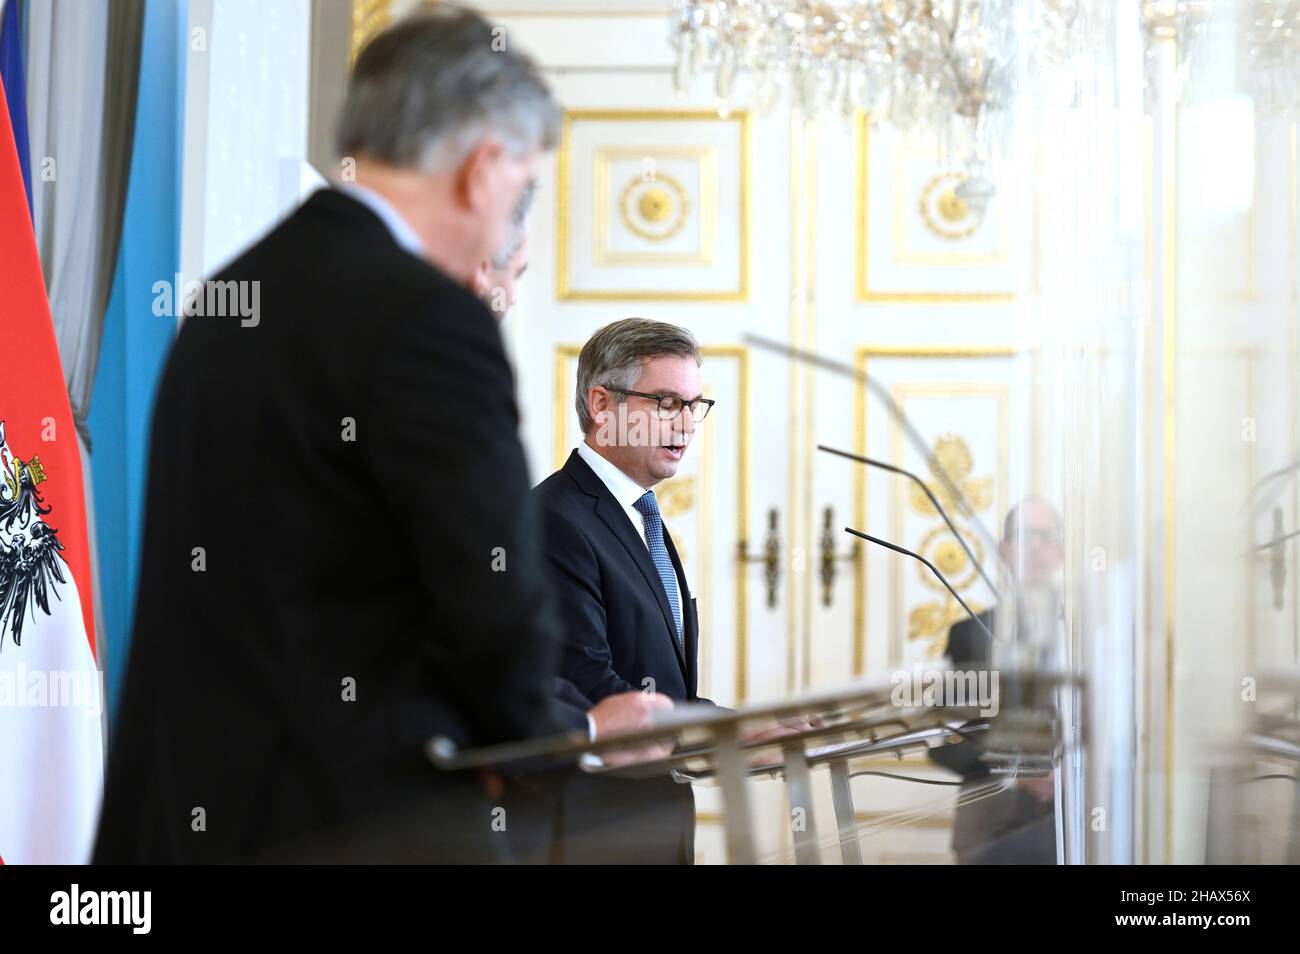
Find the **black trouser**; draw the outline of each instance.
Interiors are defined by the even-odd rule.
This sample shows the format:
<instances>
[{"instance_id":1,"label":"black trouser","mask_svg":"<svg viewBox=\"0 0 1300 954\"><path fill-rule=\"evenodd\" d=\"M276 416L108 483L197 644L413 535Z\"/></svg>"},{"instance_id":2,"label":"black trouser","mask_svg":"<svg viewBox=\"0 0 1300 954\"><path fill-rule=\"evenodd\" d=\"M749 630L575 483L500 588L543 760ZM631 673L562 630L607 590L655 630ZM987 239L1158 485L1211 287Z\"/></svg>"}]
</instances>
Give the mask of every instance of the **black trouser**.
<instances>
[{"instance_id":1,"label":"black trouser","mask_svg":"<svg viewBox=\"0 0 1300 954\"><path fill-rule=\"evenodd\" d=\"M347 824L320 829L257 854L253 861L276 863L411 864L504 864L513 860L505 798L490 798L476 772L439 777L428 796L391 809L372 812Z\"/></svg>"},{"instance_id":2,"label":"black trouser","mask_svg":"<svg viewBox=\"0 0 1300 954\"><path fill-rule=\"evenodd\" d=\"M506 801L515 861L528 864L694 864L695 805L691 788L666 778L635 780L590 775L570 769L517 778L511 781Z\"/></svg>"}]
</instances>

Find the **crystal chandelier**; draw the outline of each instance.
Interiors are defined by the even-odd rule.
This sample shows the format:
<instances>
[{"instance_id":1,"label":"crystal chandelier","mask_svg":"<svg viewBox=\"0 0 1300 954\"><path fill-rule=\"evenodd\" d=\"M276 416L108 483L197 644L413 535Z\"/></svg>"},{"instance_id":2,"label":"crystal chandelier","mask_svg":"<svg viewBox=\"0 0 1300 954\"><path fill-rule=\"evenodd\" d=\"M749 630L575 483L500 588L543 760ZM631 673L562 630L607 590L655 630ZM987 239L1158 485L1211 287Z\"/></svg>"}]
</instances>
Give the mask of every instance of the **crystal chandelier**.
<instances>
[{"instance_id":1,"label":"crystal chandelier","mask_svg":"<svg viewBox=\"0 0 1300 954\"><path fill-rule=\"evenodd\" d=\"M831 112L849 116L859 108L896 129L934 134L943 155L962 160L969 170L988 162L1006 136L1019 74L1036 55L1056 56L1069 47L1082 0L677 0L671 40L676 52L675 87L684 96L697 75L713 71L716 95L723 111L746 103L765 113L785 87L803 118L818 119Z\"/></svg>"}]
</instances>

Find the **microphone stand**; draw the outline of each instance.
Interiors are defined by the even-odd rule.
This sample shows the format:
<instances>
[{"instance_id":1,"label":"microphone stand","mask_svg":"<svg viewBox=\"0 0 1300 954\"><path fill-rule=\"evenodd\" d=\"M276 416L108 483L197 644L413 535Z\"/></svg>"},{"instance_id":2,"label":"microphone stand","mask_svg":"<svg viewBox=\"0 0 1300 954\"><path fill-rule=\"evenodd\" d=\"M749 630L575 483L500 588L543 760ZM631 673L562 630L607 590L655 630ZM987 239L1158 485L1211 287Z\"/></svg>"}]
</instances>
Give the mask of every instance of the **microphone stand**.
<instances>
[{"instance_id":1,"label":"microphone stand","mask_svg":"<svg viewBox=\"0 0 1300 954\"><path fill-rule=\"evenodd\" d=\"M966 611L972 620L993 640L992 631L984 623L971 609L939 570L927 559L919 554L900 546L849 527L844 527L847 533L897 552L911 557L926 565Z\"/></svg>"}]
</instances>

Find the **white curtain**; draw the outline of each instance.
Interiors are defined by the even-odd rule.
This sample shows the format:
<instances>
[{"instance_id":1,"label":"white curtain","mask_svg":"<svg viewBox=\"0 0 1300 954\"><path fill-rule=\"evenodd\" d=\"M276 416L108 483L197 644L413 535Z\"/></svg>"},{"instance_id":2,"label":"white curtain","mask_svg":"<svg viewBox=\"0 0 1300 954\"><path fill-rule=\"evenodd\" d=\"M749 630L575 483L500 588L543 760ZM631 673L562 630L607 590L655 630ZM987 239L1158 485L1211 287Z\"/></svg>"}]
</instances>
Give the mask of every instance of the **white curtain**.
<instances>
[{"instance_id":1,"label":"white curtain","mask_svg":"<svg viewBox=\"0 0 1300 954\"><path fill-rule=\"evenodd\" d=\"M93 601L99 657L103 661L105 644L90 456L92 441L86 421L98 362L103 324L119 247L133 142L143 16L143 0L115 0L111 3L85 3L74 0L33 0L28 7L27 79L34 225L55 331L81 450L93 587Z\"/></svg>"},{"instance_id":2,"label":"white curtain","mask_svg":"<svg viewBox=\"0 0 1300 954\"><path fill-rule=\"evenodd\" d=\"M127 186L134 121L143 7L140 0L91 5L73 0L33 0L28 11L28 97L35 229L59 348L76 424L87 446L93 445L85 423L98 360L101 331L117 255Z\"/></svg>"}]
</instances>

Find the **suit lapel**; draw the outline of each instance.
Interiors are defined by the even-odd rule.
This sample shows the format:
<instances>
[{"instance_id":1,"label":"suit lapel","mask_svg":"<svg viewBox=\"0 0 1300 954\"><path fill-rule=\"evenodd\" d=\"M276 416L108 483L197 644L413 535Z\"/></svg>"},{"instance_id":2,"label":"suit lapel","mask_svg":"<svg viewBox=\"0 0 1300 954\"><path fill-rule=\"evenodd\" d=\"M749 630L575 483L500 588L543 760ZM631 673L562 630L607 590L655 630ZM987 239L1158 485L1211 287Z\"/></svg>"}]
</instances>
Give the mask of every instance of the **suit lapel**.
<instances>
[{"instance_id":1,"label":"suit lapel","mask_svg":"<svg viewBox=\"0 0 1300 954\"><path fill-rule=\"evenodd\" d=\"M665 525L664 532L664 540L678 581L679 599L683 616L683 642L685 653L684 665L686 669L688 696L693 699L696 694L696 664L698 657L698 632L692 604L693 600L687 584L683 566L670 534Z\"/></svg>"},{"instance_id":2,"label":"suit lapel","mask_svg":"<svg viewBox=\"0 0 1300 954\"><path fill-rule=\"evenodd\" d=\"M650 556L648 548L633 525L629 516L605 485L575 450L563 468L585 493L596 498L596 513L616 536L640 571L659 604L666 627L666 632L685 678L689 679L685 659L676 637L676 623L661 578ZM670 554L676 563L675 550L667 543ZM664 530L666 543L669 534ZM683 606L683 621L686 610Z\"/></svg>"}]
</instances>

